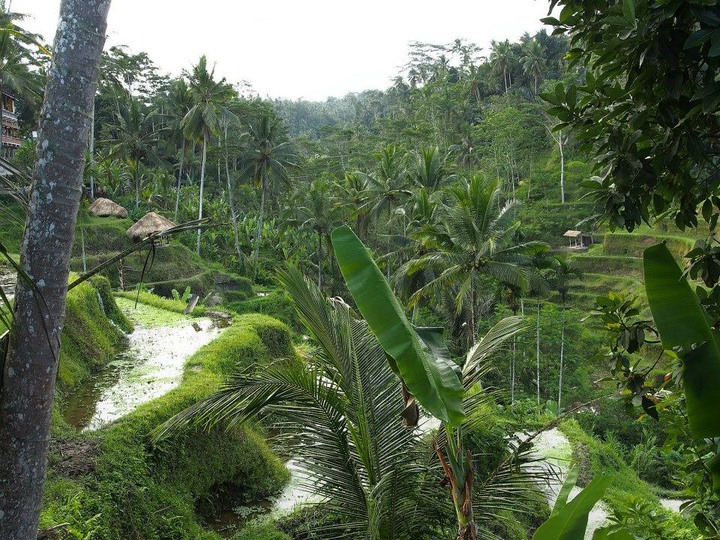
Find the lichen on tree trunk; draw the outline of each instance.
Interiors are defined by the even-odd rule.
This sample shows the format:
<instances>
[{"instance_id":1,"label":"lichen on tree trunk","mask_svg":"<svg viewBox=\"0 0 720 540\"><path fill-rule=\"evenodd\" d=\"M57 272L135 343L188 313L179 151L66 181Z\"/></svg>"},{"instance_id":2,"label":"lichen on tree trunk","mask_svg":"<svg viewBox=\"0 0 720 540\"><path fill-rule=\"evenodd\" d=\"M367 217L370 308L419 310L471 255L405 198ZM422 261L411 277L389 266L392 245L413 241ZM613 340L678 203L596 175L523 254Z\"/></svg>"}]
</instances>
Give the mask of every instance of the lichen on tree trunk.
<instances>
[{"instance_id":1,"label":"lichen on tree trunk","mask_svg":"<svg viewBox=\"0 0 720 540\"><path fill-rule=\"evenodd\" d=\"M106 23L110 0L63 0L41 117L30 205L21 248L20 265L32 281L19 280L16 291L15 312L7 354L2 364L2 385L0 389L0 539L35 540L42 500L53 396L57 371L59 342L64 320L70 254L81 193L86 148L100 55L105 41Z\"/></svg>"}]
</instances>

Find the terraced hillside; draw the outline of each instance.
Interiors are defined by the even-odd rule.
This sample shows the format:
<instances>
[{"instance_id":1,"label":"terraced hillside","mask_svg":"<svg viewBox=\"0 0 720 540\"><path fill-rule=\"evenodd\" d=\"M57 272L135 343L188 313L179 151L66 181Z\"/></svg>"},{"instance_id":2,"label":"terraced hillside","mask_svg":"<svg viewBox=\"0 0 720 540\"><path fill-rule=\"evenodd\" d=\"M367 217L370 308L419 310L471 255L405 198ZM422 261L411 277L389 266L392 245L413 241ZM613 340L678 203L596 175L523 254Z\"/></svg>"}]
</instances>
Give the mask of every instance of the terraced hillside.
<instances>
[{"instance_id":1,"label":"terraced hillside","mask_svg":"<svg viewBox=\"0 0 720 540\"><path fill-rule=\"evenodd\" d=\"M573 295L572 300L577 308L588 309L593 305L595 296L605 295L610 291L626 293L644 299L642 256L644 249L664 241L678 261L682 261L684 255L692 249L696 239L702 237L702 232L698 230L688 231L684 236L664 234L659 227L657 230L644 227L632 233L620 232L606 232L600 237L596 235L595 244L586 251L571 251L570 257L575 266L583 270L584 276L583 281L577 280L572 283Z\"/></svg>"}]
</instances>

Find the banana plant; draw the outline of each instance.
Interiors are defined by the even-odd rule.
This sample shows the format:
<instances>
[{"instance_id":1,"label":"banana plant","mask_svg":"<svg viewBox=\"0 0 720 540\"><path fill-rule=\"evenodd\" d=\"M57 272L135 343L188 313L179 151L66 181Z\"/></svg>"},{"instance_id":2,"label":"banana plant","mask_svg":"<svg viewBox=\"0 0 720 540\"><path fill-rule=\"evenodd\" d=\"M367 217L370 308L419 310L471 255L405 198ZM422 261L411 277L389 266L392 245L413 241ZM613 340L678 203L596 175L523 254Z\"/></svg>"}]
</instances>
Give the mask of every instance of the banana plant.
<instances>
[{"instance_id":1,"label":"banana plant","mask_svg":"<svg viewBox=\"0 0 720 540\"><path fill-rule=\"evenodd\" d=\"M457 540L477 540L478 529L473 510L473 484L474 474L473 457L463 446L463 424L471 421L476 403L466 391L478 387L483 370L480 365L493 349L523 329L522 319L511 317L500 322L478 343L469 351L462 370L453 360L442 338L442 328L416 328L409 322L402 307L369 252L349 227L343 226L333 231L331 238L340 270L360 312L385 352L390 367L401 380L406 408L403 414L406 425L416 425L419 417L416 400L430 413L445 424L444 444L435 441L434 448L445 474L445 481L449 484L458 524ZM467 422L464 403L468 404Z\"/></svg>"},{"instance_id":2,"label":"banana plant","mask_svg":"<svg viewBox=\"0 0 720 540\"><path fill-rule=\"evenodd\" d=\"M428 328L415 329L408 320L402 307L367 249L348 226L342 226L332 232L332 242L341 272L360 312L367 322L385 351L391 368L400 378L414 398L434 416L449 425L460 425L465 418L463 407L463 389L460 370L443 347L440 329ZM413 398L409 397L406 404Z\"/></svg>"},{"instance_id":3,"label":"banana plant","mask_svg":"<svg viewBox=\"0 0 720 540\"><path fill-rule=\"evenodd\" d=\"M690 432L695 440L720 438L720 415L716 414L720 399L720 336L711 326L699 299L684 276L682 271L664 243L646 249L644 253L644 274L648 302L665 350L678 357L683 363L683 384ZM720 495L720 455L717 454L705 463L713 477L713 490Z\"/></svg>"},{"instance_id":4,"label":"banana plant","mask_svg":"<svg viewBox=\"0 0 720 540\"><path fill-rule=\"evenodd\" d=\"M610 477L600 477L594 479L568 503L568 499L576 483L579 471L578 467L572 467L559 493L549 519L544 522L537 530L533 536L533 540L583 540L585 536L589 518L589 514L603 495L610 482ZM601 538L615 538L619 540L626 537L607 537L608 532L602 529L597 531L593 537L594 540Z\"/></svg>"}]
</instances>

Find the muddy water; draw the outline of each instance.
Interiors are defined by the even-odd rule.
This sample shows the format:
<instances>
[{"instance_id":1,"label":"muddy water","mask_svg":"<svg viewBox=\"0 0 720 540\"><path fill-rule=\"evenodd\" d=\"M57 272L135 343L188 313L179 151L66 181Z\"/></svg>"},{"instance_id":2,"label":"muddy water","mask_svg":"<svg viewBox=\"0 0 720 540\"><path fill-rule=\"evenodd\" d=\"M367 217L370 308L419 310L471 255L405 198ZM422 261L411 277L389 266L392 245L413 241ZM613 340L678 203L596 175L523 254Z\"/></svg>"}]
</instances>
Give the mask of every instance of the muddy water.
<instances>
[{"instance_id":1,"label":"muddy water","mask_svg":"<svg viewBox=\"0 0 720 540\"><path fill-rule=\"evenodd\" d=\"M0 268L0 288L8 297L12 297L14 293L16 281L17 276L14 270L12 270L6 266L2 265Z\"/></svg>"},{"instance_id":2,"label":"muddy water","mask_svg":"<svg viewBox=\"0 0 720 540\"><path fill-rule=\"evenodd\" d=\"M132 301L118 298L118 306L135 323L135 330L127 336L126 346L106 368L71 396L65 405L65 417L69 423L79 429L95 430L132 411L140 405L163 395L179 384L182 377L185 361L200 348L216 338L222 331L214 321L208 318L195 319L139 304L136 309ZM194 328L193 323L198 325L199 331Z\"/></svg>"},{"instance_id":3,"label":"muddy water","mask_svg":"<svg viewBox=\"0 0 720 540\"><path fill-rule=\"evenodd\" d=\"M290 474L290 480L281 493L269 499L248 505L239 504L205 517L208 526L223 537L227 539L252 520L262 516L268 516L278 518L289 514L298 507L322 503L323 498L312 492L309 488L313 483L309 472L297 458L291 458L285 464ZM418 436L423 436L440 427L440 421L432 417L426 416L420 420L418 428Z\"/></svg>"}]
</instances>

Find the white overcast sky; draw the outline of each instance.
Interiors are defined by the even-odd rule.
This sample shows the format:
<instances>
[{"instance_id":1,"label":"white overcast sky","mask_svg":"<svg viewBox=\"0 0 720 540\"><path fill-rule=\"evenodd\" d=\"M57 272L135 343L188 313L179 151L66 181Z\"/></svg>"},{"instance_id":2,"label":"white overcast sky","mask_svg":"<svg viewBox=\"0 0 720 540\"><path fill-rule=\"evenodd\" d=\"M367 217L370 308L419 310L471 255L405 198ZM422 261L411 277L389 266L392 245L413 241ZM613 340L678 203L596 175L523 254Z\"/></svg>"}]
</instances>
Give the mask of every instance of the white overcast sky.
<instances>
[{"instance_id":1,"label":"white overcast sky","mask_svg":"<svg viewBox=\"0 0 720 540\"><path fill-rule=\"evenodd\" d=\"M548 0L372 0L352 2L338 0L258 0L250 2L236 0L112 0L108 27L108 45L127 45L131 52L146 51L162 72L177 75L194 64L205 53L210 64L216 64L216 73L232 82L247 80L262 97L318 100L368 89L385 89L406 61L409 41L448 43L457 38L464 38L483 47L483 54L489 54L490 40L516 40L525 32L534 33L543 27L539 20L547 14ZM28 30L43 35L49 44L54 38L60 0L11 0L11 11L29 14L23 26Z\"/></svg>"}]
</instances>

